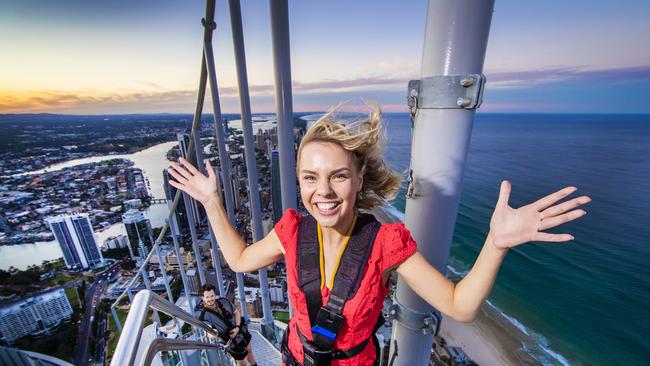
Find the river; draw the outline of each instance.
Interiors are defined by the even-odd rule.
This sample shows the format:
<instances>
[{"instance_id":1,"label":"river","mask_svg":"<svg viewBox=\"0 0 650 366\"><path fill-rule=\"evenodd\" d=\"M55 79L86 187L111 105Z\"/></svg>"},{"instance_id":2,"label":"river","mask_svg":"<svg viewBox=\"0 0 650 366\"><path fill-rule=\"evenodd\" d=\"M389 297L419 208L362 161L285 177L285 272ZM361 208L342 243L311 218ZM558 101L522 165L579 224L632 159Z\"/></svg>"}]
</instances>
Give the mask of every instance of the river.
<instances>
[{"instance_id":1,"label":"river","mask_svg":"<svg viewBox=\"0 0 650 366\"><path fill-rule=\"evenodd\" d=\"M166 158L166 152L178 143L172 141L156 145L133 154L107 155L72 160L52 165L46 168L28 173L29 174L38 174L46 171L53 171L88 163L121 158L130 160L134 162L134 167L142 169L144 176L148 179L150 192L155 198L165 198L162 172L169 164ZM24 269L33 264L39 265L45 260L50 260L62 257L62 253L57 241L50 241L0 246L0 268L5 270L12 266L20 269ZM160 227L164 224L168 209L166 204L155 204L146 209L146 217L150 219L152 227ZM96 239L99 246L109 237L126 233L124 225L120 222L100 232L96 230Z\"/></svg>"}]
</instances>

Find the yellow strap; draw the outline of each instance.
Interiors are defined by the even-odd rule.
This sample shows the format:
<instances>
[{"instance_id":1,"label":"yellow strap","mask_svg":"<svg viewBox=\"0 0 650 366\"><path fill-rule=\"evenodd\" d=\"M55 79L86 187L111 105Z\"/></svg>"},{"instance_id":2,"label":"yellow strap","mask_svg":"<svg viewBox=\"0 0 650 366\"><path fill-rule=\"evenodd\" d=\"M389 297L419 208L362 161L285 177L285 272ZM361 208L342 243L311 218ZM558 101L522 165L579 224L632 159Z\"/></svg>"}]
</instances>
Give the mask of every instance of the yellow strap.
<instances>
[{"instance_id":1,"label":"yellow strap","mask_svg":"<svg viewBox=\"0 0 650 366\"><path fill-rule=\"evenodd\" d=\"M355 214L351 225L347 232L340 250L330 281L328 288L333 290L334 281L342 256L349 241L352 232L356 222L357 216ZM317 228L319 247L319 251L320 259L319 261L320 265L321 283L320 285L321 291L325 285L325 280L324 255L322 239L322 232L320 224L317 223Z\"/></svg>"}]
</instances>

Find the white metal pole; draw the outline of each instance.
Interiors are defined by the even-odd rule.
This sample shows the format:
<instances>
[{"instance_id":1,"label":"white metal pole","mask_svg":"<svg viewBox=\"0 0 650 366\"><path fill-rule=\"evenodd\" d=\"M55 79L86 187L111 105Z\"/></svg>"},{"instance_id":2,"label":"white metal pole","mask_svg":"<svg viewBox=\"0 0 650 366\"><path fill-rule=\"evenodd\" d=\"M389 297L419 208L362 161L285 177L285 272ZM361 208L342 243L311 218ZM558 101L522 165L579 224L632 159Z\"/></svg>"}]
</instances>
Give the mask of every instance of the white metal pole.
<instances>
[{"instance_id":1,"label":"white metal pole","mask_svg":"<svg viewBox=\"0 0 650 366\"><path fill-rule=\"evenodd\" d=\"M414 123L411 164L411 181L407 195L405 223L418 244L419 251L442 273L446 273L446 267L457 215L464 170L475 110L450 105L430 108L418 105ZM421 72L421 79L438 76L481 74L494 4L494 0L429 0ZM431 312L432 308L399 279L395 297L396 303L402 307L393 328L390 357L391 365L428 365L434 334L427 327L425 314ZM417 317L422 320L421 327L413 326Z\"/></svg>"}]
</instances>

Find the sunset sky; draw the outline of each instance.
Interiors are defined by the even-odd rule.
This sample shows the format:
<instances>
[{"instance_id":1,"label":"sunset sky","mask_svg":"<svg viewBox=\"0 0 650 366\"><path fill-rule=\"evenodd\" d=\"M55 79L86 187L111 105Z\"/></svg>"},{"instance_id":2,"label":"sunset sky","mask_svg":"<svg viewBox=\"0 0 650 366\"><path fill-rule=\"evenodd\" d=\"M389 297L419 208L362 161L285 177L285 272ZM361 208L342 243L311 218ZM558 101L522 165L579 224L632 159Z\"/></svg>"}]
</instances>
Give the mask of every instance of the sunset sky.
<instances>
[{"instance_id":1,"label":"sunset sky","mask_svg":"<svg viewBox=\"0 0 650 366\"><path fill-rule=\"evenodd\" d=\"M193 113L200 71L202 32L201 21L205 5L202 1L80 1L0 0L0 113L52 113L75 114L130 113ZM650 113L650 0L609 0L535 1L496 0L484 71L488 80L482 112ZM376 100L388 111L406 111L405 91L408 80L419 78L427 1L335 1L293 0L289 2L291 37L294 111L322 111L339 102L358 104L365 100ZM272 56L268 0L241 1L253 112L274 112ZM236 79L227 1L217 1L217 29L213 41L223 112L239 113Z\"/></svg>"}]
</instances>

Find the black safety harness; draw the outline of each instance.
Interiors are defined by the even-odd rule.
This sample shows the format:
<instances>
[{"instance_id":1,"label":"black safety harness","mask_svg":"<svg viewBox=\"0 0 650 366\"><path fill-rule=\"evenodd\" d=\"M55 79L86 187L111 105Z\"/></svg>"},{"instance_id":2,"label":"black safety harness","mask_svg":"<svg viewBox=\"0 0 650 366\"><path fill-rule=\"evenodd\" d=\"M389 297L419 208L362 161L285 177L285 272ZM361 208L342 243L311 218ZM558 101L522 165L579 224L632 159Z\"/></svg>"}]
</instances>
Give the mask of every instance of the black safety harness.
<instances>
[{"instance_id":1,"label":"black safety harness","mask_svg":"<svg viewBox=\"0 0 650 366\"><path fill-rule=\"evenodd\" d=\"M335 277L334 284L325 307L322 306L320 259L319 245L317 234L317 221L311 216L306 216L300 222L298 232L298 285L305 295L310 322L313 341L309 341L296 325L297 333L303 345L304 355L304 366L329 366L332 360L350 358L360 353L366 346L371 337L377 346L374 334L377 329L383 322L383 317L379 319L371 336L355 346L346 350L338 350L333 348L333 344L345 321L342 314L345 303L355 295L359 287L380 225L372 215L360 214L357 219L348 243L342 255ZM288 336L289 328L288 326L282 341L283 360L288 366L301 365L295 360L288 347Z\"/></svg>"},{"instance_id":2,"label":"black safety harness","mask_svg":"<svg viewBox=\"0 0 650 366\"><path fill-rule=\"evenodd\" d=\"M228 299L220 298L216 300L215 304L218 309L218 311L212 309L208 307L202 302L199 305L200 313L198 318L202 321L208 322L212 328L217 330L220 336L226 341L229 339L229 332L236 327L235 310Z\"/></svg>"}]
</instances>

